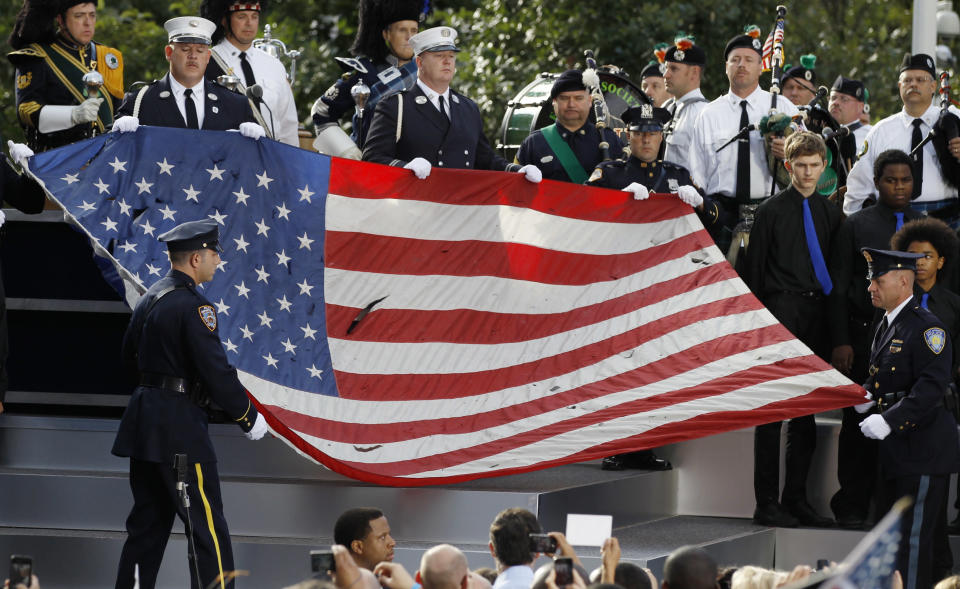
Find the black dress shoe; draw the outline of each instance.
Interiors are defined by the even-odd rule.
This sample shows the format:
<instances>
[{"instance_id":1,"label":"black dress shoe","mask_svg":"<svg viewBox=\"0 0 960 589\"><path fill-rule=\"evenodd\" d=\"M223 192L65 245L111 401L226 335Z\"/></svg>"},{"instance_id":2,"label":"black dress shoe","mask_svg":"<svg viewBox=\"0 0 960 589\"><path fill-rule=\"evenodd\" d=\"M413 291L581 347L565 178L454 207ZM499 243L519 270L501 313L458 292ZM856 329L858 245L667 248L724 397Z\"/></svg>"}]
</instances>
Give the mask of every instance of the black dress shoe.
<instances>
[{"instance_id":1,"label":"black dress shoe","mask_svg":"<svg viewBox=\"0 0 960 589\"><path fill-rule=\"evenodd\" d=\"M672 466L670 462L659 458L650 450L643 450L624 454L620 454L604 458L601 467L604 470L618 470L631 469L660 471L671 470Z\"/></svg>"},{"instance_id":2,"label":"black dress shoe","mask_svg":"<svg viewBox=\"0 0 960 589\"><path fill-rule=\"evenodd\" d=\"M784 504L784 508L799 521L801 525L811 527L833 527L834 521L830 518L817 514L807 501L805 501L788 504Z\"/></svg>"},{"instance_id":3,"label":"black dress shoe","mask_svg":"<svg viewBox=\"0 0 960 589\"><path fill-rule=\"evenodd\" d=\"M800 523L794 516L784 510L779 503L771 503L762 506L758 505L754 513L753 520L755 523L766 526L779 527L797 527Z\"/></svg>"},{"instance_id":4,"label":"black dress shoe","mask_svg":"<svg viewBox=\"0 0 960 589\"><path fill-rule=\"evenodd\" d=\"M836 523L838 527L853 530L861 530L866 528L866 518L856 514L842 514L836 516Z\"/></svg>"}]
</instances>

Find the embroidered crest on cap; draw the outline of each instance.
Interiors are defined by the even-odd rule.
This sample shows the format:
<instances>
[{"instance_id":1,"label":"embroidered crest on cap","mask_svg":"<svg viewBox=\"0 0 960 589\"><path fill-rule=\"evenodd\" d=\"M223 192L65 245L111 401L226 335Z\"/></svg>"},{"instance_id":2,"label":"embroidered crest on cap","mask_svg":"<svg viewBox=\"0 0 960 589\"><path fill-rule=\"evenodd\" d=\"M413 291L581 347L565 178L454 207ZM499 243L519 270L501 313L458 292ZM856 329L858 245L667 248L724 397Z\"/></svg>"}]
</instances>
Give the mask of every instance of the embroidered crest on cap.
<instances>
[{"instance_id":1,"label":"embroidered crest on cap","mask_svg":"<svg viewBox=\"0 0 960 589\"><path fill-rule=\"evenodd\" d=\"M939 355L944 349L946 342L946 335L944 329L940 328L929 328L924 333L924 338L926 343L930 350Z\"/></svg>"},{"instance_id":2,"label":"embroidered crest on cap","mask_svg":"<svg viewBox=\"0 0 960 589\"><path fill-rule=\"evenodd\" d=\"M217 316L214 307L210 305L205 305L198 307L198 312L203 323L210 331L214 331L217 326Z\"/></svg>"},{"instance_id":3,"label":"embroidered crest on cap","mask_svg":"<svg viewBox=\"0 0 960 589\"><path fill-rule=\"evenodd\" d=\"M197 20L190 20L188 24L189 24L190 27L198 27L200 26L200 22Z\"/></svg>"},{"instance_id":4,"label":"embroidered crest on cap","mask_svg":"<svg viewBox=\"0 0 960 589\"><path fill-rule=\"evenodd\" d=\"M641 118L652 118L653 114L653 109L652 105L648 104L641 104Z\"/></svg>"},{"instance_id":5,"label":"embroidered crest on cap","mask_svg":"<svg viewBox=\"0 0 960 589\"><path fill-rule=\"evenodd\" d=\"M761 44L759 40L757 39L753 39L752 44L753 48L756 50L760 50L761 48Z\"/></svg>"},{"instance_id":6,"label":"embroidered crest on cap","mask_svg":"<svg viewBox=\"0 0 960 589\"><path fill-rule=\"evenodd\" d=\"M812 80L812 71L808 70L807 69L804 73L804 78L808 81Z\"/></svg>"},{"instance_id":7,"label":"embroidered crest on cap","mask_svg":"<svg viewBox=\"0 0 960 589\"><path fill-rule=\"evenodd\" d=\"M685 52L679 49L674 52L674 57L679 61L683 61L685 58Z\"/></svg>"}]
</instances>

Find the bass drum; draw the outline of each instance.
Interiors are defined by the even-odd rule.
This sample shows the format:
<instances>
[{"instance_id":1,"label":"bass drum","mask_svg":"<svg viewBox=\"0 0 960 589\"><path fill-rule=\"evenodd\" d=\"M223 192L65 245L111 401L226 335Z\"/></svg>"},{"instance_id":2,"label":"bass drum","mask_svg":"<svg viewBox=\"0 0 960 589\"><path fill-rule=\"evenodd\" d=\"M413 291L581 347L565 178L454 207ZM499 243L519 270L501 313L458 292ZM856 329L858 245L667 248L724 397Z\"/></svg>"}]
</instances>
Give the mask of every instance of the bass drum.
<instances>
[{"instance_id":1,"label":"bass drum","mask_svg":"<svg viewBox=\"0 0 960 589\"><path fill-rule=\"evenodd\" d=\"M521 90L508 104L498 135L497 148L503 157L512 162L523 140L535 130L542 128L553 123L555 119L550 98L550 92L555 79L561 74L541 73L536 79ZM649 98L621 71L605 66L598 70L601 90L604 95L610 117L610 127L619 131L625 127L620 117L628 108L650 103ZM594 122L594 116L591 108L590 120ZM612 154L615 158L620 154Z\"/></svg>"}]
</instances>

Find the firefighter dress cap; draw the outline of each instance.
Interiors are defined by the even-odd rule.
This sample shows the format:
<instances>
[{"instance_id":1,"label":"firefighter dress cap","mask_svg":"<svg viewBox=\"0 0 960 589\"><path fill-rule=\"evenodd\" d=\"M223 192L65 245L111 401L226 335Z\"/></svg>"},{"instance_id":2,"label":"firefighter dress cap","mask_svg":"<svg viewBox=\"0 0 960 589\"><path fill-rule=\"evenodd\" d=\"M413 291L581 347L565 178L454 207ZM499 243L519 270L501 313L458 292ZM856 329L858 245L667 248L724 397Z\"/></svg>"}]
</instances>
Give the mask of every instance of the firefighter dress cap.
<instances>
[{"instance_id":1,"label":"firefighter dress cap","mask_svg":"<svg viewBox=\"0 0 960 589\"><path fill-rule=\"evenodd\" d=\"M160 235L158 240L167 244L168 251L194 251L202 249L208 249L219 252L223 252L218 243L219 237L219 225L214 219L205 219L183 223Z\"/></svg>"},{"instance_id":2,"label":"firefighter dress cap","mask_svg":"<svg viewBox=\"0 0 960 589\"><path fill-rule=\"evenodd\" d=\"M461 51L456 46L457 31L451 27L441 26L425 30L410 37L409 43L413 49L415 57L424 52L453 51L458 52Z\"/></svg>"},{"instance_id":3,"label":"firefighter dress cap","mask_svg":"<svg viewBox=\"0 0 960 589\"><path fill-rule=\"evenodd\" d=\"M174 17L163 24L168 33L168 42L173 43L194 43L211 45L213 35L216 30L216 25L212 22L204 18L197 16Z\"/></svg>"},{"instance_id":4,"label":"firefighter dress cap","mask_svg":"<svg viewBox=\"0 0 960 589\"><path fill-rule=\"evenodd\" d=\"M916 270L916 260L925 256L926 254L895 251L882 250L864 247L860 251L868 263L867 279L873 279L894 270Z\"/></svg>"}]
</instances>

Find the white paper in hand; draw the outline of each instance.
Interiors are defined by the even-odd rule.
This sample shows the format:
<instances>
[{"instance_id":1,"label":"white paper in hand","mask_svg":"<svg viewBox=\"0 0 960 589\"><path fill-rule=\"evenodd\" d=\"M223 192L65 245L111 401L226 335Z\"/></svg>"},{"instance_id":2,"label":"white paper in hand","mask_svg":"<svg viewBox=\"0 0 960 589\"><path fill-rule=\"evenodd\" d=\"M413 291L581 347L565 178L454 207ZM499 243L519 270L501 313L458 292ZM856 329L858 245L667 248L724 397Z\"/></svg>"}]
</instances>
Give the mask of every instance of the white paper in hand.
<instances>
[{"instance_id":1,"label":"white paper in hand","mask_svg":"<svg viewBox=\"0 0 960 589\"><path fill-rule=\"evenodd\" d=\"M593 546L602 547L605 540L612 537L612 515L602 515L568 514L565 534L569 543L574 546Z\"/></svg>"}]
</instances>

